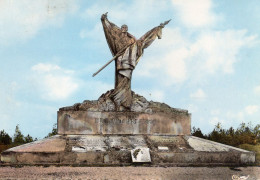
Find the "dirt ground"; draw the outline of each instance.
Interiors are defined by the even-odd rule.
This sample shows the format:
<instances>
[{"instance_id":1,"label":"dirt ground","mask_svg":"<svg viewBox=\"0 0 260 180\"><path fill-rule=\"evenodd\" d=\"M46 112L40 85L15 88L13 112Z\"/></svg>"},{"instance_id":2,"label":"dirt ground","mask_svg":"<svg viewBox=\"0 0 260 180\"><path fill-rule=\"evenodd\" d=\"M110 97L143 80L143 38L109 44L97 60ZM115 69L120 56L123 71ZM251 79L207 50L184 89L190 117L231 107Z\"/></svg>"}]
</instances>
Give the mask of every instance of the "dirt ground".
<instances>
[{"instance_id":1,"label":"dirt ground","mask_svg":"<svg viewBox=\"0 0 260 180\"><path fill-rule=\"evenodd\" d=\"M260 179L260 167L241 167L237 168L221 167L67 167L58 167L52 166L48 167L36 166L25 166L20 168L10 167L0 167L0 179L155 179L153 180L162 179L170 180L175 179L179 180L183 179L187 180L198 179L217 179L221 180L228 179L238 179L247 178L248 180L255 179L253 180Z\"/></svg>"}]
</instances>

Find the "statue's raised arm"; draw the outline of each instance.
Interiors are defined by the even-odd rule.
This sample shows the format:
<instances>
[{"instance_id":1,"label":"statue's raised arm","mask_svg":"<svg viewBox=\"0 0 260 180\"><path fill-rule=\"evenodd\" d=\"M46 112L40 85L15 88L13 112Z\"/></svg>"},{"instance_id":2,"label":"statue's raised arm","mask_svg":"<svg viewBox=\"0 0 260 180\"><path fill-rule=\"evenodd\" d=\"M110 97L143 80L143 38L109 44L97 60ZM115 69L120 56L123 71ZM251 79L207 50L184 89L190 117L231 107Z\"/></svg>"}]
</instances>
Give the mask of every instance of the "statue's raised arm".
<instances>
[{"instance_id":1,"label":"statue's raised arm","mask_svg":"<svg viewBox=\"0 0 260 180\"><path fill-rule=\"evenodd\" d=\"M107 42L113 56L114 56L120 51L121 51L127 46L135 42L136 40L134 36L127 32L128 28L127 25L122 25L120 29L117 25L116 25L108 20L107 17L107 13L106 13L101 16L101 19L105 35ZM126 38L122 37L125 35Z\"/></svg>"},{"instance_id":2,"label":"statue's raised arm","mask_svg":"<svg viewBox=\"0 0 260 180\"><path fill-rule=\"evenodd\" d=\"M121 32L120 28L113 23L108 20L107 17L107 13L106 13L101 16L101 20L103 27L106 39L111 52L113 56L117 53L116 47L116 43L115 39L116 39L115 37Z\"/></svg>"},{"instance_id":3,"label":"statue's raised arm","mask_svg":"<svg viewBox=\"0 0 260 180\"><path fill-rule=\"evenodd\" d=\"M154 40L155 40L157 36L159 40L160 38L161 40L162 34L162 28L163 28L172 20L169 20L162 23L158 26L152 29L146 33L138 40L141 45L142 50L146 48L151 45Z\"/></svg>"}]
</instances>

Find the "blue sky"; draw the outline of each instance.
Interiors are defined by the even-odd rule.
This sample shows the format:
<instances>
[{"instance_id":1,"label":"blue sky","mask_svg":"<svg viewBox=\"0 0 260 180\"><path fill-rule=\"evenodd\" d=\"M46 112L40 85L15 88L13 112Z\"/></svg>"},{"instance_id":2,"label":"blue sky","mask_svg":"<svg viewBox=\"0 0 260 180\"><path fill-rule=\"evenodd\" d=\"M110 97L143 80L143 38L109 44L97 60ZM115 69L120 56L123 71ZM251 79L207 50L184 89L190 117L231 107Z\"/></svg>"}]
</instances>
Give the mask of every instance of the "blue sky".
<instances>
[{"instance_id":1,"label":"blue sky","mask_svg":"<svg viewBox=\"0 0 260 180\"><path fill-rule=\"evenodd\" d=\"M97 1L63 0L0 0L0 91L0 128L12 135L17 123L24 134L29 134L35 137L42 138L49 133L57 119L57 112L60 107L68 106L86 100L95 100L103 93L114 87L114 64L110 65L93 79L91 75L110 59L111 55L105 39L100 20L102 13L108 12L108 19L118 25L127 24L129 32L137 38L141 37L144 33L168 19L173 19L163 30L162 39L155 41L145 52L133 74L132 89L137 93L144 96L149 100L164 102L175 108L188 109L192 116L192 126L200 127L204 133L209 133L219 121L225 129L231 126L236 128L243 122L255 125L260 123L260 46L259 41L260 23L260 2L256 0L247 1L243 0L198 0L194 1L182 0L149 1L141 0L125 1L113 0L109 1L101 0Z\"/></svg>"}]
</instances>

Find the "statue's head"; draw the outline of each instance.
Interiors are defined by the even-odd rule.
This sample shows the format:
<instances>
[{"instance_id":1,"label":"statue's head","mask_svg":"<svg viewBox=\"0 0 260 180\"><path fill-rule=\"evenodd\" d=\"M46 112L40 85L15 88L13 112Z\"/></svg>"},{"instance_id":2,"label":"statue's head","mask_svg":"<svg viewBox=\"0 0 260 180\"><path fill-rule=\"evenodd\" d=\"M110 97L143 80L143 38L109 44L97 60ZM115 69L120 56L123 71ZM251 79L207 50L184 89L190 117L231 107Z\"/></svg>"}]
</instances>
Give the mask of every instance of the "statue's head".
<instances>
[{"instance_id":1,"label":"statue's head","mask_svg":"<svg viewBox=\"0 0 260 180\"><path fill-rule=\"evenodd\" d=\"M123 32L127 32L128 30L128 26L124 24L124 25L121 26L121 31Z\"/></svg>"}]
</instances>

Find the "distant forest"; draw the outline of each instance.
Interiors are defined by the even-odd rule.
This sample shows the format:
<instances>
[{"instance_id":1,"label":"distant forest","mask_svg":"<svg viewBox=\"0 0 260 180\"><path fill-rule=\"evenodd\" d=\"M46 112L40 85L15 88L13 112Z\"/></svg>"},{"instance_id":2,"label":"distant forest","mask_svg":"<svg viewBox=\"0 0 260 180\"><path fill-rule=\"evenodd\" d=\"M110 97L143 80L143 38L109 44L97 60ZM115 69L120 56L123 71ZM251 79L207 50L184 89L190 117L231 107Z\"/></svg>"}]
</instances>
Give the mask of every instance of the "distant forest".
<instances>
[{"instance_id":1,"label":"distant forest","mask_svg":"<svg viewBox=\"0 0 260 180\"><path fill-rule=\"evenodd\" d=\"M235 130L232 126L228 129L223 129L220 123L218 123L213 130L213 131L207 134L203 134L200 128L193 127L191 133L191 135L206 139L217 142L237 147L242 147L240 146L244 144L255 145L260 144L260 124L259 124L254 127L249 123L247 124L243 123L236 129ZM0 131L0 152L4 151L6 149L23 144L35 141L38 139L32 137L28 134L27 136L23 135L19 128L18 124L15 129L14 135L12 137L7 133L3 130ZM57 134L57 124L54 124L52 130L45 138L52 136Z\"/></svg>"},{"instance_id":2,"label":"distant forest","mask_svg":"<svg viewBox=\"0 0 260 180\"><path fill-rule=\"evenodd\" d=\"M206 139L217 142L237 147L243 144L246 144L255 145L260 143L260 124L257 124L254 128L249 122L248 124L242 123L240 125L236 130L232 126L228 129L223 129L220 123L218 123L213 130L213 131L207 134L203 134L200 128L193 127L192 130L191 135Z\"/></svg>"},{"instance_id":3,"label":"distant forest","mask_svg":"<svg viewBox=\"0 0 260 180\"><path fill-rule=\"evenodd\" d=\"M5 150L9 148L13 147L27 143L28 143L39 140L36 138L34 138L28 134L27 136L23 135L19 127L19 125L17 125L15 129L15 131L13 137L12 137L7 133L3 130L0 131L0 153ZM52 136L57 134L57 125L56 122L53 126L52 132L48 133L48 134L45 138Z\"/></svg>"}]
</instances>

